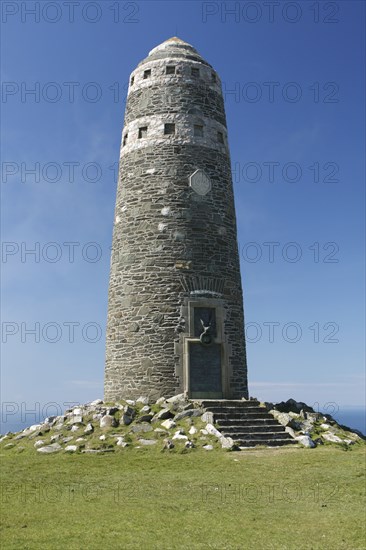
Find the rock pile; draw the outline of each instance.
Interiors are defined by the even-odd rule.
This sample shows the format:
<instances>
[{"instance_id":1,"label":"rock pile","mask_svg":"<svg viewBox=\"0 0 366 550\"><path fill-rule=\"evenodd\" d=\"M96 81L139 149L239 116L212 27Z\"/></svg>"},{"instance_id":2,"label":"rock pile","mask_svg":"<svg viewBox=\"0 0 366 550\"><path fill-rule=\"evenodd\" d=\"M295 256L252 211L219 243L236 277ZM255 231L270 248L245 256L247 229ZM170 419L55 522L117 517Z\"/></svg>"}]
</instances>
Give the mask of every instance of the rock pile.
<instances>
[{"instance_id":1,"label":"rock pile","mask_svg":"<svg viewBox=\"0 0 366 550\"><path fill-rule=\"evenodd\" d=\"M150 403L147 397L141 397L135 401L129 400L112 403L106 403L99 399L81 406L66 410L62 416L50 416L40 423L29 427L18 433L9 433L0 438L0 444L3 449L13 449L19 452L31 449L41 454L66 453L104 453L117 452L127 448L155 448L162 451L187 452L193 449L208 451L218 448L229 450L238 449L233 439L224 436L213 423L213 415L202 407L202 403L189 401L183 393L168 399L160 398L154 403ZM291 399L284 403L264 403L267 409L286 429L291 436L304 446L313 448L320 444L339 444L347 446L357 443L362 443L365 438L361 433L339 425L331 416L316 412L305 404Z\"/></svg>"},{"instance_id":2,"label":"rock pile","mask_svg":"<svg viewBox=\"0 0 366 550\"><path fill-rule=\"evenodd\" d=\"M338 424L334 418L330 415L317 412L311 407L302 402L298 402L293 399L289 399L288 401L275 404L271 403L264 403L267 409L279 423L283 425L288 433L301 444L306 447L313 448L319 445L335 443L345 446L353 445L366 439L364 435L357 430L352 430L345 426Z\"/></svg>"},{"instance_id":3,"label":"rock pile","mask_svg":"<svg viewBox=\"0 0 366 550\"><path fill-rule=\"evenodd\" d=\"M63 415L47 417L42 423L36 424L16 434L9 433L0 438L1 446L5 449L16 448L19 452L31 448L42 454L50 454L62 451L68 453L101 453L118 451L127 447L139 448L153 446L165 450L186 451L193 449L211 450L220 447L230 450L236 447L230 438L224 438L214 426L206 421L203 408L197 403L191 402L182 394L168 399L161 398L155 403L150 403L147 397L141 397L135 401L129 400L112 403L105 403L99 399L81 406L66 410Z\"/></svg>"}]
</instances>

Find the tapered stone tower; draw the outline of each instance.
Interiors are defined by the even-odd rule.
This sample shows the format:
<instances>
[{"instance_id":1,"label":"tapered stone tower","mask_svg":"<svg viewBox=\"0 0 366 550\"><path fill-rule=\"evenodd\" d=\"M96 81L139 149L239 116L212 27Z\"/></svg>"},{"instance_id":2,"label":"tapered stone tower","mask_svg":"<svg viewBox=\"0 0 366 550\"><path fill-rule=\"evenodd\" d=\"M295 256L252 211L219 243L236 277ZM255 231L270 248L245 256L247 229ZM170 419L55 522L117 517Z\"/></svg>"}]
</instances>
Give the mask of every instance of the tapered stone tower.
<instances>
[{"instance_id":1,"label":"tapered stone tower","mask_svg":"<svg viewBox=\"0 0 366 550\"><path fill-rule=\"evenodd\" d=\"M191 45L175 37L154 48L132 73L130 79L120 155L120 170L116 204L110 277L105 378L105 399L134 398L144 394L154 398L167 397L184 392L191 398L237 399L248 396L243 307L234 202L225 113L219 76Z\"/></svg>"}]
</instances>

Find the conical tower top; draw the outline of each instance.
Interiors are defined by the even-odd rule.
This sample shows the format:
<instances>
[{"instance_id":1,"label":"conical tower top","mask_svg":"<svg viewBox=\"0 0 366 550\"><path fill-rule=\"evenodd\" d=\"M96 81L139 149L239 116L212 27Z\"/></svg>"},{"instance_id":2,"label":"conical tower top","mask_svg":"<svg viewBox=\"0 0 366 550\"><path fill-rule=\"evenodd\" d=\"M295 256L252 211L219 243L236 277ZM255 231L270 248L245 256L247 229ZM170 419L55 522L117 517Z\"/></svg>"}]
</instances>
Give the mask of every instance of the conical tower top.
<instances>
[{"instance_id":1,"label":"conical tower top","mask_svg":"<svg viewBox=\"0 0 366 550\"><path fill-rule=\"evenodd\" d=\"M139 66L147 62L167 58L183 58L202 63L208 66L210 66L192 45L179 38L180 37L173 36L155 47L149 52L148 57L138 64Z\"/></svg>"},{"instance_id":2,"label":"conical tower top","mask_svg":"<svg viewBox=\"0 0 366 550\"><path fill-rule=\"evenodd\" d=\"M177 48L181 50L182 49L188 49L197 53L197 52L193 46L179 38L179 37L174 36L166 40L154 48L149 52L149 56L150 55L158 51L169 50L173 50Z\"/></svg>"}]
</instances>

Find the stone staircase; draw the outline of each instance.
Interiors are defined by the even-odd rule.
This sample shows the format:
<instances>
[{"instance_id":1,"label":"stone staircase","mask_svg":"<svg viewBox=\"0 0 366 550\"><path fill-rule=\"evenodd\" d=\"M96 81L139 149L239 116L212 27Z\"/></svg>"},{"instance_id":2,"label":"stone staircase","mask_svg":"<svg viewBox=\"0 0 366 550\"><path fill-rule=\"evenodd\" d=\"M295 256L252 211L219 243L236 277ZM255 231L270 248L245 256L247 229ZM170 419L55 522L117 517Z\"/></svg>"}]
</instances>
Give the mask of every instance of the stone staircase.
<instances>
[{"instance_id":1,"label":"stone staircase","mask_svg":"<svg viewBox=\"0 0 366 550\"><path fill-rule=\"evenodd\" d=\"M277 420L263 407L261 407L259 402L254 400L212 400L206 399L200 401L201 406L208 412L213 413L213 421L221 433L226 437L230 437L237 443L239 447L252 447L258 445L271 446L280 446L297 443Z\"/></svg>"}]
</instances>

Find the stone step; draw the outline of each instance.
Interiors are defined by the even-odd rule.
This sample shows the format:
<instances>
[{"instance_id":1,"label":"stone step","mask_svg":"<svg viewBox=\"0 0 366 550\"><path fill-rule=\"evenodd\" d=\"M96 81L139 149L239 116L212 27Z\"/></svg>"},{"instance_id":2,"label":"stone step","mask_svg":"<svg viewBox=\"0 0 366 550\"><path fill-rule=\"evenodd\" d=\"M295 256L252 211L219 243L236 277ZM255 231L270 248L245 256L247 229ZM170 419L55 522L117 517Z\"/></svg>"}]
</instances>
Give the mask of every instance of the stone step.
<instances>
[{"instance_id":1,"label":"stone step","mask_svg":"<svg viewBox=\"0 0 366 550\"><path fill-rule=\"evenodd\" d=\"M234 409L252 407L259 407L259 402L252 400L245 401L239 400L203 400L199 402L201 406L210 410L214 407L219 408L227 408Z\"/></svg>"},{"instance_id":2,"label":"stone step","mask_svg":"<svg viewBox=\"0 0 366 550\"><path fill-rule=\"evenodd\" d=\"M239 432L235 433L225 434L225 432L220 432L224 435L228 435L234 440L256 440L260 442L264 440L273 440L277 439L281 440L286 439L294 439L286 432L272 432L263 432L257 433L259 432L245 433Z\"/></svg>"},{"instance_id":3,"label":"stone step","mask_svg":"<svg viewBox=\"0 0 366 550\"><path fill-rule=\"evenodd\" d=\"M286 445L295 444L299 443L296 440L292 439L285 439L271 440L269 439L258 442L258 440L253 440L247 439L249 440L235 440L235 443L241 448L254 447L258 445L272 447L282 446Z\"/></svg>"},{"instance_id":4,"label":"stone step","mask_svg":"<svg viewBox=\"0 0 366 550\"><path fill-rule=\"evenodd\" d=\"M221 420L250 419L274 419L274 417L265 411L266 412L256 411L252 411L248 412L235 412L231 413L223 412L218 413L214 412L213 413L215 421L219 422Z\"/></svg>"},{"instance_id":5,"label":"stone step","mask_svg":"<svg viewBox=\"0 0 366 550\"><path fill-rule=\"evenodd\" d=\"M229 408L225 407L225 408L214 407L206 408L206 410L215 414L222 415L228 415L241 414L243 415L255 413L262 414L269 414L268 412L265 408L257 407L256 407L252 406L254 407L236 408Z\"/></svg>"},{"instance_id":6,"label":"stone step","mask_svg":"<svg viewBox=\"0 0 366 550\"><path fill-rule=\"evenodd\" d=\"M209 412L213 413L213 420L222 434L233 439L240 448L259 446L280 446L297 443L279 422L269 413L265 407L261 407L258 401L212 400L202 400L201 405Z\"/></svg>"},{"instance_id":7,"label":"stone step","mask_svg":"<svg viewBox=\"0 0 366 550\"><path fill-rule=\"evenodd\" d=\"M215 423L219 424L221 426L241 425L244 426L271 426L276 425L276 426L280 425L277 420L272 417L271 419L265 418L256 418L234 419L226 418L219 421L215 419Z\"/></svg>"},{"instance_id":8,"label":"stone step","mask_svg":"<svg viewBox=\"0 0 366 550\"><path fill-rule=\"evenodd\" d=\"M265 433L269 431L271 432L286 433L284 427L280 425L273 424L269 425L243 425L234 424L223 427L221 427L220 430L223 434L229 435L232 433L240 433L244 434L259 433Z\"/></svg>"}]
</instances>

